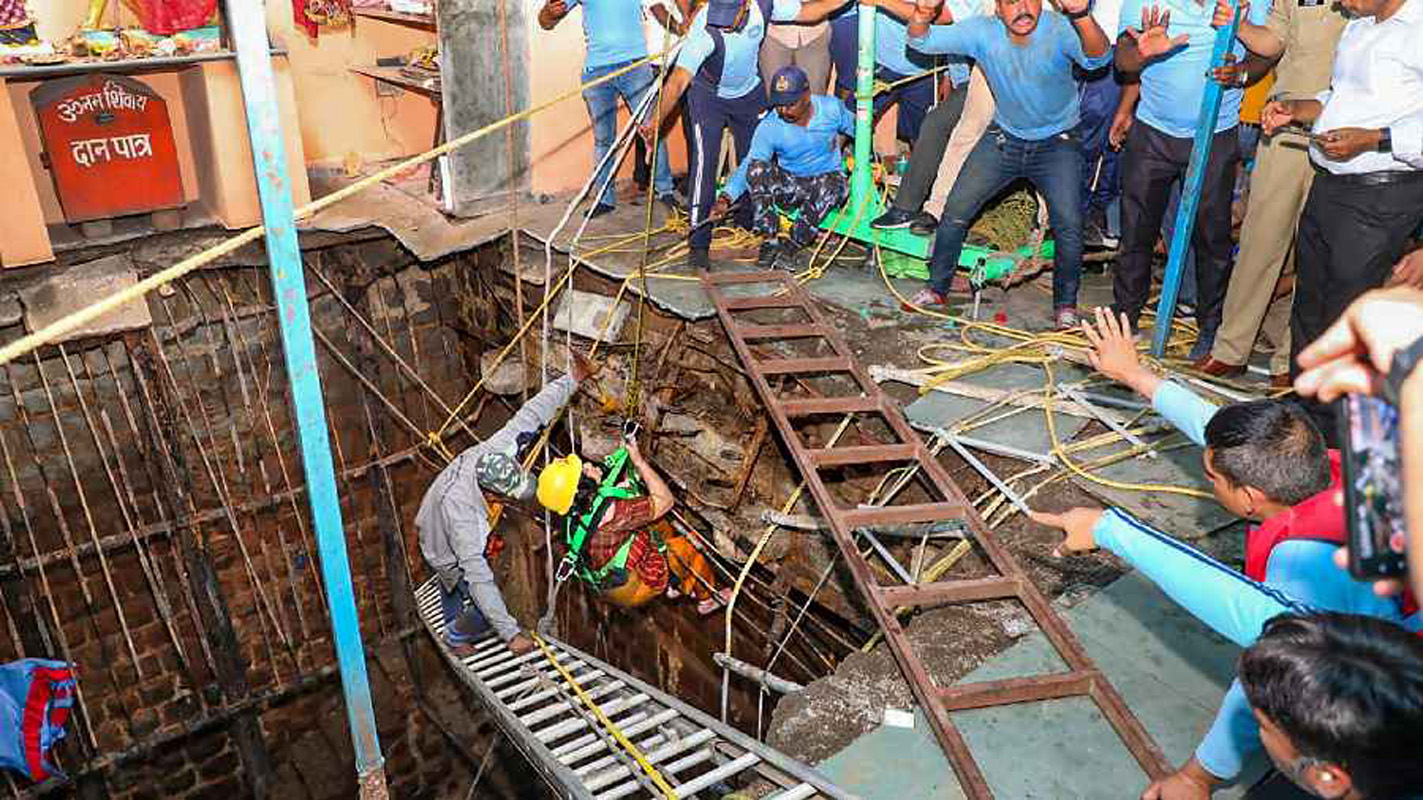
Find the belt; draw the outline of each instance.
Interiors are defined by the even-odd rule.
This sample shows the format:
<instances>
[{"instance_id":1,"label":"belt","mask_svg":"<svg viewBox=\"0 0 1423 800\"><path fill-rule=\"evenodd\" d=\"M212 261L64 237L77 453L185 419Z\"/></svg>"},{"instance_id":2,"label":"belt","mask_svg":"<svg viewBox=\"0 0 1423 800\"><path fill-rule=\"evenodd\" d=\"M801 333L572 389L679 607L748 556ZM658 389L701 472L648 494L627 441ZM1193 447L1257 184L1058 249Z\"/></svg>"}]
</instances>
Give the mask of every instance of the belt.
<instances>
[{"instance_id":1,"label":"belt","mask_svg":"<svg viewBox=\"0 0 1423 800\"><path fill-rule=\"evenodd\" d=\"M1364 173L1348 174L1335 174L1324 171L1323 177L1329 180L1349 185L1364 186L1376 186L1423 181L1423 171L1411 170L1389 170Z\"/></svg>"}]
</instances>

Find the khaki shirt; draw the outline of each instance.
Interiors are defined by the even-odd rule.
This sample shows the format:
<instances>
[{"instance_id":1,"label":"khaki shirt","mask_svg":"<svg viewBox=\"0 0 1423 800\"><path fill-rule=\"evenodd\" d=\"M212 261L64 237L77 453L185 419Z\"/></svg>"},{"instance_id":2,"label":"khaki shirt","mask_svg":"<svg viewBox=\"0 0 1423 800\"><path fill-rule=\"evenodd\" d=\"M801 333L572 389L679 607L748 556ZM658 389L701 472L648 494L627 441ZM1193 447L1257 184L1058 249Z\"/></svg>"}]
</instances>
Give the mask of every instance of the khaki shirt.
<instances>
[{"instance_id":1,"label":"khaki shirt","mask_svg":"<svg viewBox=\"0 0 1423 800\"><path fill-rule=\"evenodd\" d=\"M829 32L829 25L828 20L813 24L785 23L774 23L767 26L767 36L788 49L796 49L814 42Z\"/></svg>"},{"instance_id":2,"label":"khaki shirt","mask_svg":"<svg viewBox=\"0 0 1423 800\"><path fill-rule=\"evenodd\" d=\"M1286 44L1283 54L1275 69L1276 81L1274 94L1284 99L1309 99L1329 87L1337 44L1348 21L1328 0L1275 0L1265 26Z\"/></svg>"}]
</instances>

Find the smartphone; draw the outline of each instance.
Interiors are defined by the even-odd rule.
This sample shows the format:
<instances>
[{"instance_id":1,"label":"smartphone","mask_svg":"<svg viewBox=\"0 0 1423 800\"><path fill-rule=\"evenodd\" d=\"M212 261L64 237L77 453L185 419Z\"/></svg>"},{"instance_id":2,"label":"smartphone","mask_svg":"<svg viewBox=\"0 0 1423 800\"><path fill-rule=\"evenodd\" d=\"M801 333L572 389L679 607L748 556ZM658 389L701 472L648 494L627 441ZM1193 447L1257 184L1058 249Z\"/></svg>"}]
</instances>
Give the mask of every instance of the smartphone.
<instances>
[{"instance_id":1,"label":"smartphone","mask_svg":"<svg viewBox=\"0 0 1423 800\"><path fill-rule=\"evenodd\" d=\"M1405 552L1406 528L1403 507L1401 465L1398 447L1398 410L1385 401L1364 395L1350 394L1341 399L1338 417L1341 427L1342 455L1350 573L1358 579L1373 579L1402 575L1406 570Z\"/></svg>"}]
</instances>

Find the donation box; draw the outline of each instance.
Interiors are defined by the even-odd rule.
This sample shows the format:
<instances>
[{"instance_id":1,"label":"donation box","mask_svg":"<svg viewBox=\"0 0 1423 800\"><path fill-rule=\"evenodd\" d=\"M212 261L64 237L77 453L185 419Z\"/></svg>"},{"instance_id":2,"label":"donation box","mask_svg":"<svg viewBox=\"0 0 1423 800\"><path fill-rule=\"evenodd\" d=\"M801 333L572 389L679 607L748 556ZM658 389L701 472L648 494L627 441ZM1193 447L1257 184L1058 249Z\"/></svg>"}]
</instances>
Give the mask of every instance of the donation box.
<instances>
[{"instance_id":1,"label":"donation box","mask_svg":"<svg viewBox=\"0 0 1423 800\"><path fill-rule=\"evenodd\" d=\"M31 101L38 119L47 163L67 222L80 222L181 207L184 200L176 148L165 100L141 82L121 75L97 74L47 81L31 92Z\"/></svg>"}]
</instances>

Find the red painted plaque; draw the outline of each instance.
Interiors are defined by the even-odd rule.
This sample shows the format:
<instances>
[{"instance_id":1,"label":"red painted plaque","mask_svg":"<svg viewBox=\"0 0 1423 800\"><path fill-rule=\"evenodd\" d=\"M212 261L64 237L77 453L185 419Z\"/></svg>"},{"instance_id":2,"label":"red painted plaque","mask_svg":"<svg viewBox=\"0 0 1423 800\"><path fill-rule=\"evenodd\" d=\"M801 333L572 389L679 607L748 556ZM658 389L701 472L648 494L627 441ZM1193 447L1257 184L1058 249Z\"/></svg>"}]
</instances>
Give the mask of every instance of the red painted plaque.
<instances>
[{"instance_id":1,"label":"red painted plaque","mask_svg":"<svg viewBox=\"0 0 1423 800\"><path fill-rule=\"evenodd\" d=\"M46 81L31 92L31 100L38 118L47 161L66 220L74 223L183 206L184 200L175 142L165 101L144 83L125 76L96 73L90 75Z\"/></svg>"}]
</instances>

